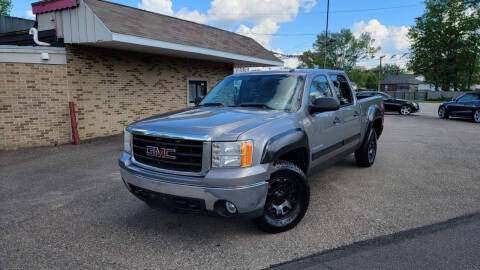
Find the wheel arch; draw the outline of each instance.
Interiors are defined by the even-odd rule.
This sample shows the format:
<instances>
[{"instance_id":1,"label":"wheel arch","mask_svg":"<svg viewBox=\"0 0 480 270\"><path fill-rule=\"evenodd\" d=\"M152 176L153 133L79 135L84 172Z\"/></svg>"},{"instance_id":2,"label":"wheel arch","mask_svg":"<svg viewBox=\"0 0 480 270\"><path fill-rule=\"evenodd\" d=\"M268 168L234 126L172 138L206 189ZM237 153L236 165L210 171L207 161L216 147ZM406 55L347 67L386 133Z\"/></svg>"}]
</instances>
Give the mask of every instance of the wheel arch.
<instances>
[{"instance_id":1,"label":"wheel arch","mask_svg":"<svg viewBox=\"0 0 480 270\"><path fill-rule=\"evenodd\" d=\"M298 128L288 130L270 138L265 145L262 156L261 161L262 164L275 162L276 161L282 160L290 162L296 165L305 173L308 171L310 161L309 158L310 153L309 149L308 138L304 130Z\"/></svg>"}]
</instances>

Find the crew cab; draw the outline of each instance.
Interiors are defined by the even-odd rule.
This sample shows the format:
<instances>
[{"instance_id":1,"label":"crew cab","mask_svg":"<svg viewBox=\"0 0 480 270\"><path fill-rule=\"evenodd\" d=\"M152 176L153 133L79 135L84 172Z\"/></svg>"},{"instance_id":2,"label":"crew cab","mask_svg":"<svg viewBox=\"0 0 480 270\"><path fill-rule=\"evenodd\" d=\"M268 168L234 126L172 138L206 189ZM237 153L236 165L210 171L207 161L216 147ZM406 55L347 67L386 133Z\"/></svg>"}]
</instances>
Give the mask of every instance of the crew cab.
<instances>
[{"instance_id":1,"label":"crew cab","mask_svg":"<svg viewBox=\"0 0 480 270\"><path fill-rule=\"evenodd\" d=\"M446 119L450 117L456 117L473 119L475 123L480 123L480 92L473 92L471 93L467 93L457 98L452 99L452 101L443 103L439 107L438 112L439 118Z\"/></svg>"},{"instance_id":2,"label":"crew cab","mask_svg":"<svg viewBox=\"0 0 480 270\"><path fill-rule=\"evenodd\" d=\"M163 206L183 211L208 212L227 217L242 216L252 218L257 225L266 232L281 232L294 227L305 216L309 203L310 191L307 177L317 169L354 152L357 165L364 167L370 167L375 161L378 140L383 130L383 103L381 98L376 96L358 100L352 91L348 77L343 71L331 70L292 70L261 72L241 73L228 76L210 91L195 107L147 118L128 125L125 130L124 151L119 161L121 176L128 190L152 207Z\"/></svg>"},{"instance_id":3,"label":"crew cab","mask_svg":"<svg viewBox=\"0 0 480 270\"><path fill-rule=\"evenodd\" d=\"M388 94L383 92L377 91L361 91L356 93L357 98L360 99L373 96L379 96L383 99L385 107L385 111L390 112L397 112L403 115L409 115L418 111L419 111L419 104L415 102L407 100L395 98Z\"/></svg>"}]
</instances>

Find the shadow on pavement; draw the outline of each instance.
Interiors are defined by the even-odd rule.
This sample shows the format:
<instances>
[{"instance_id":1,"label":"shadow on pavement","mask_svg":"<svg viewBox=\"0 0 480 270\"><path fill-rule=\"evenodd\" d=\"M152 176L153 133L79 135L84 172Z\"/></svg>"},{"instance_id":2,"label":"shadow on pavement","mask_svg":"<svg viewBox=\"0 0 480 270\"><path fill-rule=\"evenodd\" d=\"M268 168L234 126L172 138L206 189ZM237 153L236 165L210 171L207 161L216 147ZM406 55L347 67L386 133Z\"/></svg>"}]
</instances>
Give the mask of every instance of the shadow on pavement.
<instances>
[{"instance_id":1,"label":"shadow on pavement","mask_svg":"<svg viewBox=\"0 0 480 270\"><path fill-rule=\"evenodd\" d=\"M480 234L480 212L462 216L438 223L378 237L329 250L280 264L272 265L269 269L392 269L478 269L480 265Z\"/></svg>"}]
</instances>

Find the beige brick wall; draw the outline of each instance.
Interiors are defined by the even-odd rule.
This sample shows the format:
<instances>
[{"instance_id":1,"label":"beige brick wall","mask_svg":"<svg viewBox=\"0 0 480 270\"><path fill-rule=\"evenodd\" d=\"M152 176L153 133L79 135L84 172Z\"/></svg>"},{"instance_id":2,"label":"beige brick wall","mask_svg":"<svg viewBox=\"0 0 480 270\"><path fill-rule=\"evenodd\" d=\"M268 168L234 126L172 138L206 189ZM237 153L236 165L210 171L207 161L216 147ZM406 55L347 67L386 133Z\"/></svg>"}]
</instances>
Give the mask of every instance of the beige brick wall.
<instances>
[{"instance_id":1,"label":"beige brick wall","mask_svg":"<svg viewBox=\"0 0 480 270\"><path fill-rule=\"evenodd\" d=\"M14 149L22 147L29 147L61 144L70 141L71 134L68 107L68 99L66 77L66 65L31 64L17 63L0 63L0 149Z\"/></svg>"},{"instance_id":2,"label":"beige brick wall","mask_svg":"<svg viewBox=\"0 0 480 270\"><path fill-rule=\"evenodd\" d=\"M81 139L85 139L121 133L126 125L134 121L157 114L186 107L187 103L187 78L206 78L209 90L226 76L233 72L232 64L221 63L131 52L87 47L80 47L68 46L67 51L68 85L70 92L70 99L75 102L76 106L79 133Z\"/></svg>"},{"instance_id":3,"label":"beige brick wall","mask_svg":"<svg viewBox=\"0 0 480 270\"><path fill-rule=\"evenodd\" d=\"M170 57L115 50L78 46L67 46L67 65L26 64L20 63L0 63L0 135L0 150L53 145L72 142L68 105L68 101L75 101L79 132L81 140L121 133L125 125L139 119L177 109L187 107L187 79L192 78L207 78L209 90L225 77L233 72L232 64Z\"/></svg>"}]
</instances>

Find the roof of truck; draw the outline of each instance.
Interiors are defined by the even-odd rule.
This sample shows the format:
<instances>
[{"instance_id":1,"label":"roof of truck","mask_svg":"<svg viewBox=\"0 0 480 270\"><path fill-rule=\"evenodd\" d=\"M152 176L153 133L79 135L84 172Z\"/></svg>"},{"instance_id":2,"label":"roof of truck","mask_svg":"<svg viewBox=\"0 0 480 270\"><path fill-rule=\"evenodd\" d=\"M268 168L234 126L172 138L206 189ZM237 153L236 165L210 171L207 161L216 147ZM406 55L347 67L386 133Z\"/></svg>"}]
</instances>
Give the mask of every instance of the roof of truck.
<instances>
[{"instance_id":1,"label":"roof of truck","mask_svg":"<svg viewBox=\"0 0 480 270\"><path fill-rule=\"evenodd\" d=\"M326 74L330 73L345 74L345 72L341 70L319 69L293 69L289 70L281 70L259 71L245 72L233 74L232 76L247 75L263 75L282 74L303 74L301 75L310 74Z\"/></svg>"}]
</instances>

